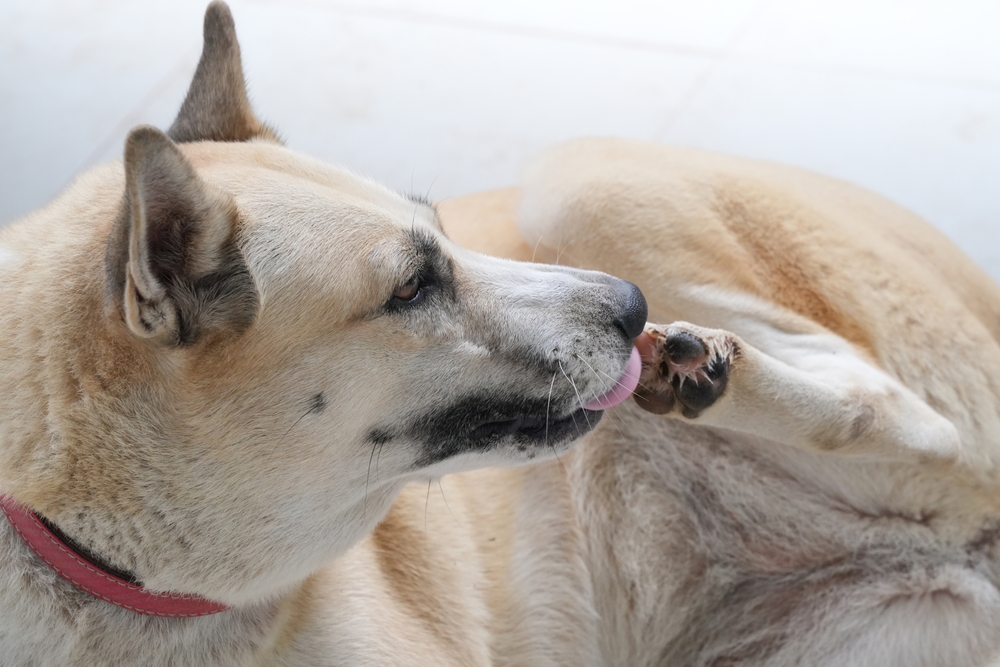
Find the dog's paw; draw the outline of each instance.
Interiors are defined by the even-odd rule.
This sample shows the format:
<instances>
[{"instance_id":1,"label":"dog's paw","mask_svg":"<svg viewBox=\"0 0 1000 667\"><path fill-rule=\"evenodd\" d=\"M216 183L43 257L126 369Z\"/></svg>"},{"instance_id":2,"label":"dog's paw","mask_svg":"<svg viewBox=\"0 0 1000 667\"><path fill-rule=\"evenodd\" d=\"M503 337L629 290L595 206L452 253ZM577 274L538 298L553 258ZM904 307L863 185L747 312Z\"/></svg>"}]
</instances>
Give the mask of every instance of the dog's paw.
<instances>
[{"instance_id":1,"label":"dog's paw","mask_svg":"<svg viewBox=\"0 0 1000 667\"><path fill-rule=\"evenodd\" d=\"M643 360L643 370L634 396L638 406L656 414L667 414L679 406L682 416L693 419L717 400L726 389L731 364L739 353L739 347L733 335L725 331L702 328L681 321L670 325L648 325L637 343Z\"/></svg>"}]
</instances>

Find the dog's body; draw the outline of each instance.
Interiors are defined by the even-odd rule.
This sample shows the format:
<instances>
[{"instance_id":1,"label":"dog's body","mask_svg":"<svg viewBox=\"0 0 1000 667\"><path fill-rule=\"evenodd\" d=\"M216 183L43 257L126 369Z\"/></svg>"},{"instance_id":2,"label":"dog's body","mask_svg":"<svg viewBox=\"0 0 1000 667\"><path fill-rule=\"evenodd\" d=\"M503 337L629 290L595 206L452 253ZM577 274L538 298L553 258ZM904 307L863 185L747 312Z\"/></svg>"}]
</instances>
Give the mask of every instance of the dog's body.
<instances>
[{"instance_id":1,"label":"dog's body","mask_svg":"<svg viewBox=\"0 0 1000 667\"><path fill-rule=\"evenodd\" d=\"M739 335L680 326L707 342L722 337L737 344L723 396L697 416L666 419L623 405L563 458L582 556L595 609L599 663L638 665L984 665L1000 647L1000 596L997 592L1000 504L997 489L1000 290L935 230L899 207L859 188L790 168L687 150L611 140L585 140L552 149L529 170L523 189L467 197L439 207L453 238L472 247L500 247L509 255L610 271L639 285L648 297L651 321L686 320ZM636 401L656 400L656 387L646 386ZM505 231L506 242L479 230L482 225ZM514 210L525 241L515 241ZM664 382L646 373L643 383Z\"/></svg>"},{"instance_id":2,"label":"dog's body","mask_svg":"<svg viewBox=\"0 0 1000 667\"><path fill-rule=\"evenodd\" d=\"M557 148L532 166L523 188L451 200L434 209L287 151L249 112L227 11L213 4L206 25L206 52L171 138L145 127L130 135L124 162L90 171L57 201L0 234L0 491L39 512L84 547L156 589L203 595L233 608L205 618L149 618L96 599L60 578L0 521L0 665L602 665L980 665L1000 648L998 573L1000 418L1000 291L942 237L898 207L848 185L789 169L695 152L611 141L578 142ZM646 291L652 322L688 321L647 338L640 400L663 417L628 402L606 414L584 409L622 374L643 308L628 285L596 272L529 264L535 258L621 275ZM705 351L681 360L678 343ZM521 263L475 255L461 245Z\"/></svg>"}]
</instances>

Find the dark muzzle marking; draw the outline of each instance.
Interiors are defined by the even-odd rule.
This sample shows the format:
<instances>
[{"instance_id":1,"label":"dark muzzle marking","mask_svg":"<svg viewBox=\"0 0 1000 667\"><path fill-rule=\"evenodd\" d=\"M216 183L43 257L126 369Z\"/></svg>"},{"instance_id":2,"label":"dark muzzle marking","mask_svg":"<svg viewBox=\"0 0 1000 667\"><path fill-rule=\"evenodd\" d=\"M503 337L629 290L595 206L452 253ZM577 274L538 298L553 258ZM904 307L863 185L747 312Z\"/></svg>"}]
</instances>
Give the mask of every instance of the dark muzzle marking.
<instances>
[{"instance_id":1,"label":"dark muzzle marking","mask_svg":"<svg viewBox=\"0 0 1000 667\"><path fill-rule=\"evenodd\" d=\"M561 406L550 405L544 400L531 400L523 401L468 397L441 410L411 419L402 427L378 427L371 431L368 440L378 445L399 438L420 443L424 450L415 465L421 468L464 453L487 452L509 445L521 452L564 444L587 433L601 420L603 412L579 408L569 413Z\"/></svg>"}]
</instances>

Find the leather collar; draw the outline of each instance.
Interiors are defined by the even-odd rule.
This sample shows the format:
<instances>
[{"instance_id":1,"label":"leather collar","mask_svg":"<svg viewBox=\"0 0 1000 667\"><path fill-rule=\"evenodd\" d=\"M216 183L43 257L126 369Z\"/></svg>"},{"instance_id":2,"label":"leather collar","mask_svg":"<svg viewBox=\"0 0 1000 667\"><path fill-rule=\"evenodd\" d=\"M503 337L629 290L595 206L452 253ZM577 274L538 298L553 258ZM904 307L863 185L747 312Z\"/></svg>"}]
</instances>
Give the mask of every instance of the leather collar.
<instances>
[{"instance_id":1,"label":"leather collar","mask_svg":"<svg viewBox=\"0 0 1000 667\"><path fill-rule=\"evenodd\" d=\"M204 616L227 610L227 606L197 596L147 590L133 575L110 568L95 557L70 544L72 540L65 538L57 529L31 510L7 496L0 495L0 507L20 537L34 553L61 577L92 596L125 609L144 615L179 618Z\"/></svg>"}]
</instances>

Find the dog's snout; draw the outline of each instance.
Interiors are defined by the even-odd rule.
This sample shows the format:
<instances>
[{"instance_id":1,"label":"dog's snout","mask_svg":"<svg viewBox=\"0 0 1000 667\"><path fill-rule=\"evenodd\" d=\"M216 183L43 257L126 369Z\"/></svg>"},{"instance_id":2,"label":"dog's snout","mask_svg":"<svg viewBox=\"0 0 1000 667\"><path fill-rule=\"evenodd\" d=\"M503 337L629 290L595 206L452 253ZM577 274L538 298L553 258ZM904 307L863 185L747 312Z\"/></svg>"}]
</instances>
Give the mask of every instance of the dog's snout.
<instances>
[{"instance_id":1,"label":"dog's snout","mask_svg":"<svg viewBox=\"0 0 1000 667\"><path fill-rule=\"evenodd\" d=\"M615 286L616 296L615 303L616 311L614 322L623 332L627 339L631 340L637 337L642 332L645 325L648 313L647 303L640 289L635 285L629 282L621 280Z\"/></svg>"}]
</instances>

